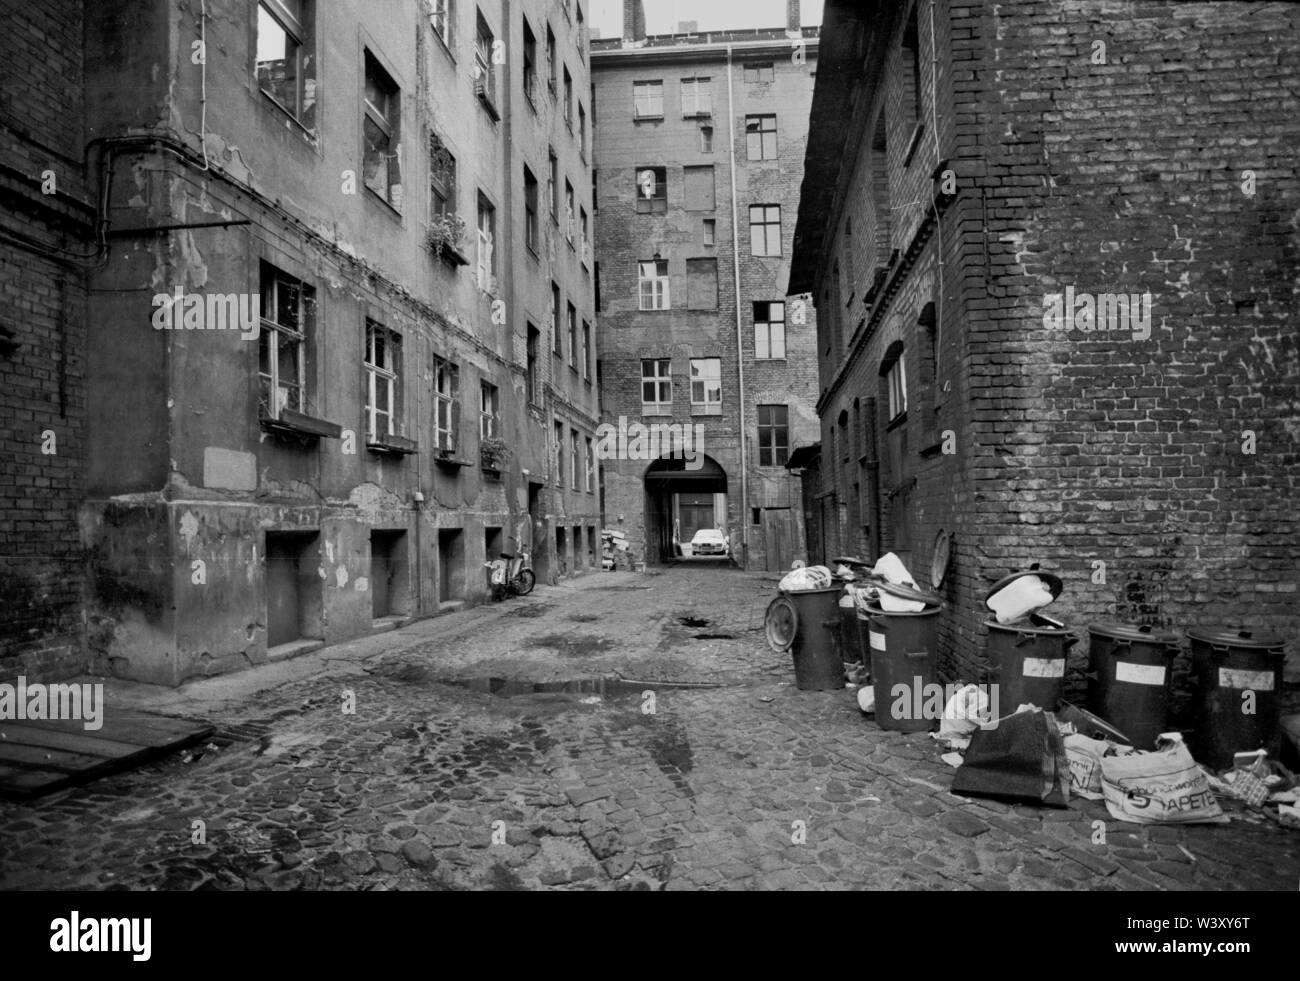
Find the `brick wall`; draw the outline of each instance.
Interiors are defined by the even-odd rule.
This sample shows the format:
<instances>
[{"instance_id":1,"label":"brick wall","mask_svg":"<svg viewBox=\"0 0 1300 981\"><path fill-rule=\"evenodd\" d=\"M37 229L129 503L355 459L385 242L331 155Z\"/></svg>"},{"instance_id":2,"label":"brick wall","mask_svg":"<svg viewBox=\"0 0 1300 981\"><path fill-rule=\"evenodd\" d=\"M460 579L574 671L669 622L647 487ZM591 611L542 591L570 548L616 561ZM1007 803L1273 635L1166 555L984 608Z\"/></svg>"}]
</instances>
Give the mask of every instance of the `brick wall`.
<instances>
[{"instance_id":1,"label":"brick wall","mask_svg":"<svg viewBox=\"0 0 1300 981\"><path fill-rule=\"evenodd\" d=\"M0 8L6 27L0 39L0 295L0 451L4 458L0 502L0 681L23 673L31 680L52 680L78 673L85 664L80 604L83 579L76 510L83 489L85 293L83 267L70 253L89 252L90 215L82 167L81 4L67 0L35 5L4 1Z\"/></svg>"},{"instance_id":2,"label":"brick wall","mask_svg":"<svg viewBox=\"0 0 1300 981\"><path fill-rule=\"evenodd\" d=\"M1080 684L1089 621L1120 618L1179 628L1221 625L1282 634L1294 668L1297 531L1293 506L1300 469L1295 447L1300 354L1285 314L1294 301L1296 234L1292 222L1300 187L1288 150L1300 136L1295 6L1248 3L983 3L953 1L920 8L922 132L909 162L915 118L900 16L873 54L882 66L879 84L853 114L846 170L831 208L818 295L822 350L823 487L852 520L854 480L865 495L874 475L884 491L878 528L880 551L903 542L913 573L925 580L937 531L956 533L940 635L946 675L978 680L984 668L983 594L996 578L1036 561L1063 577L1067 591L1053 610L1081 632L1070 681ZM1082 294L1153 294L1151 336L1044 328L1044 297L1070 287ZM853 434L854 400L877 398L876 468L831 457L843 413ZM888 431L880 369L901 341L910 400L906 422ZM884 133L890 223L882 230L873 147ZM871 267L882 243L899 252L878 295L858 306L874 282ZM958 176L955 197L939 195L934 170L940 160ZM874 544L869 528L840 531L839 548ZM943 205L938 234L913 202ZM936 333L917 321L928 301L937 304ZM949 434L954 452L920 452ZM889 454L890 438L908 443L902 457ZM926 53L940 51L934 86ZM903 495L892 493L909 473L916 481Z\"/></svg>"}]
</instances>

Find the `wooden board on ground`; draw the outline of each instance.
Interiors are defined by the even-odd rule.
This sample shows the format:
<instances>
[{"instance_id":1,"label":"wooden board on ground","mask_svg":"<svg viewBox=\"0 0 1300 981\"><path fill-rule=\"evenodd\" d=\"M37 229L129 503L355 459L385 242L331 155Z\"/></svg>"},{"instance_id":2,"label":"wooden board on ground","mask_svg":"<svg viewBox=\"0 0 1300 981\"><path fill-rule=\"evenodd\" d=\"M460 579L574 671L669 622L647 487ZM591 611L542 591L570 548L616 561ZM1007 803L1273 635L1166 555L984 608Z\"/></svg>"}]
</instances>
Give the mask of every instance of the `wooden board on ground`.
<instances>
[{"instance_id":1,"label":"wooden board on ground","mask_svg":"<svg viewBox=\"0 0 1300 981\"><path fill-rule=\"evenodd\" d=\"M105 713L101 729L87 730L82 720L0 720L0 797L28 799L134 767L209 737L215 729L207 723L159 716L136 710Z\"/></svg>"}]
</instances>

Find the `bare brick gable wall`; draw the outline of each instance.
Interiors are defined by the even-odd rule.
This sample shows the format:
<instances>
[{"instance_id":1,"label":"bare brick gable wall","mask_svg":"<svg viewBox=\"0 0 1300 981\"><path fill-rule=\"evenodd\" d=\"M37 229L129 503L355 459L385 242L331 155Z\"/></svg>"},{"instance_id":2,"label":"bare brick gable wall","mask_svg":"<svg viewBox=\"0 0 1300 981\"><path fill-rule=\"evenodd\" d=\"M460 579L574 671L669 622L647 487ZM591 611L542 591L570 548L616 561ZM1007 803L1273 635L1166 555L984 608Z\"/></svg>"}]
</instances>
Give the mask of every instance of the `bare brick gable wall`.
<instances>
[{"instance_id":1,"label":"bare brick gable wall","mask_svg":"<svg viewBox=\"0 0 1300 981\"><path fill-rule=\"evenodd\" d=\"M1077 686L1087 646L1087 622L1120 618L1179 628L1221 626L1282 634L1293 674L1300 658L1297 629L1300 364L1295 323L1300 182L1292 155L1300 142L1300 6L1275 3L936 2L938 150L933 138L930 3L919 0L923 133L910 166L901 159L915 124L906 101L901 17L894 17L881 78L869 108L856 110L845 158L855 169L831 208L818 292L822 378L823 488L834 491L849 520L838 547L881 547L900 547L917 575L927 579L934 537L941 528L957 534L941 634L947 674L977 681L985 666L984 591L1002 574L1037 561L1066 580L1065 594L1052 610L1080 634L1070 673ZM1152 294L1151 335L1044 327L1044 297L1068 289L1080 294ZM880 296L862 305L874 268L870 146L879 109L884 108L892 228L887 250L899 250ZM892 344L903 343L910 404L906 422L888 431L880 371ZM934 201L937 160L958 176L937 237L913 201ZM874 478L881 482L880 520L856 512L851 484ZM918 317L938 298L937 367ZM855 422L854 401L876 398L877 427ZM934 450L945 431L953 435L951 455ZM907 442L904 456L891 458L890 439ZM836 288L829 267L837 260L846 270ZM855 221L852 250L846 246L845 218ZM944 289L935 285L941 251Z\"/></svg>"},{"instance_id":2,"label":"bare brick gable wall","mask_svg":"<svg viewBox=\"0 0 1300 981\"><path fill-rule=\"evenodd\" d=\"M81 254L89 250L92 214L83 177L82 40L81 3L65 0L33 4L2 0L0 8L0 148L0 556L0 681L22 674L32 677L63 677L81 670L84 657L80 608L82 583L77 507L83 494L85 297L83 265L58 249Z\"/></svg>"}]
</instances>

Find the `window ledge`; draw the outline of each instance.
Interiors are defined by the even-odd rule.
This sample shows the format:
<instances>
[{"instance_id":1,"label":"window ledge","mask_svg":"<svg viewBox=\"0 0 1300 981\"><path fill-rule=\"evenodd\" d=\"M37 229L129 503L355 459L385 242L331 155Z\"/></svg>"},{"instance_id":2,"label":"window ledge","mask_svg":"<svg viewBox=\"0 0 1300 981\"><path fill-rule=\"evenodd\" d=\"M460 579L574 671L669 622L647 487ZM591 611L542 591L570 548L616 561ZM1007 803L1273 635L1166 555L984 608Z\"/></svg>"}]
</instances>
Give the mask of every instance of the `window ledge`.
<instances>
[{"instance_id":1,"label":"window ledge","mask_svg":"<svg viewBox=\"0 0 1300 981\"><path fill-rule=\"evenodd\" d=\"M495 479L499 480L501 478L502 472L499 468L485 465L481 465L480 469L483 474L491 479Z\"/></svg>"},{"instance_id":2,"label":"window ledge","mask_svg":"<svg viewBox=\"0 0 1300 981\"><path fill-rule=\"evenodd\" d=\"M400 221L402 216L402 212L383 196L367 184L366 189L369 193L369 197L378 203L382 205L391 212L392 216Z\"/></svg>"},{"instance_id":3,"label":"window ledge","mask_svg":"<svg viewBox=\"0 0 1300 981\"><path fill-rule=\"evenodd\" d=\"M919 146L925 128L923 122L918 121L909 140L904 157L903 164L904 168L909 166Z\"/></svg>"},{"instance_id":4,"label":"window ledge","mask_svg":"<svg viewBox=\"0 0 1300 981\"><path fill-rule=\"evenodd\" d=\"M289 122L290 126L294 129L313 147L318 147L320 139L318 131L308 128L296 115L283 105L270 93L259 86L259 92L264 98L264 105L268 104L272 111Z\"/></svg>"},{"instance_id":5,"label":"window ledge","mask_svg":"<svg viewBox=\"0 0 1300 981\"><path fill-rule=\"evenodd\" d=\"M488 114L494 122L499 122L501 118L500 113L491 97L485 89L476 93L478 100Z\"/></svg>"},{"instance_id":6,"label":"window ledge","mask_svg":"<svg viewBox=\"0 0 1300 981\"><path fill-rule=\"evenodd\" d=\"M439 258L453 268L469 265L469 258L462 252L458 246L450 243L444 243L439 249L430 251L435 251Z\"/></svg>"},{"instance_id":7,"label":"window ledge","mask_svg":"<svg viewBox=\"0 0 1300 981\"><path fill-rule=\"evenodd\" d=\"M692 405L691 412L691 416L723 416L723 411L721 406L715 407L708 407L696 405Z\"/></svg>"},{"instance_id":8,"label":"window ledge","mask_svg":"<svg viewBox=\"0 0 1300 981\"><path fill-rule=\"evenodd\" d=\"M892 431L902 426L907 420L907 412L906 410L889 421L886 426L886 432Z\"/></svg>"},{"instance_id":9,"label":"window ledge","mask_svg":"<svg viewBox=\"0 0 1300 981\"><path fill-rule=\"evenodd\" d=\"M438 455L434 457L434 463L439 466L449 469L456 470L470 465L470 461L454 457L454 451L442 450Z\"/></svg>"},{"instance_id":10,"label":"window ledge","mask_svg":"<svg viewBox=\"0 0 1300 981\"><path fill-rule=\"evenodd\" d=\"M259 422L262 429L272 435L303 439L317 440L321 438L342 438L342 426L292 410L283 409L277 418L273 418L262 412L259 417Z\"/></svg>"},{"instance_id":11,"label":"window ledge","mask_svg":"<svg viewBox=\"0 0 1300 981\"><path fill-rule=\"evenodd\" d=\"M634 116L634 123L645 122L662 122L665 118L662 113L658 115L638 115Z\"/></svg>"},{"instance_id":12,"label":"window ledge","mask_svg":"<svg viewBox=\"0 0 1300 981\"><path fill-rule=\"evenodd\" d=\"M371 452L381 455L403 456L418 453L418 445L415 441L395 435L386 436L367 440L367 449Z\"/></svg>"}]
</instances>

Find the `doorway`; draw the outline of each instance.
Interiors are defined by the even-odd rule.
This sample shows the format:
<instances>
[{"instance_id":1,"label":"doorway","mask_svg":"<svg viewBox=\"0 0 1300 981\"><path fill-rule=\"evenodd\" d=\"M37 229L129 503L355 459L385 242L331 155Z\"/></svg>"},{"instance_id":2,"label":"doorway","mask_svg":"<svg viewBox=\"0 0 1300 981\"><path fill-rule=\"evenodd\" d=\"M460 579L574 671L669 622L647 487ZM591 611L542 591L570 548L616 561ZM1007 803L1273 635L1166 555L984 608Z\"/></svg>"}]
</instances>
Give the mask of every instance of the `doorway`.
<instances>
[{"instance_id":1,"label":"doorway","mask_svg":"<svg viewBox=\"0 0 1300 981\"><path fill-rule=\"evenodd\" d=\"M374 619L405 615L409 612L409 582L406 547L407 537L405 531L391 530L377 530L370 533L371 563L370 587L372 595L372 615Z\"/></svg>"},{"instance_id":2,"label":"doorway","mask_svg":"<svg viewBox=\"0 0 1300 981\"><path fill-rule=\"evenodd\" d=\"M321 580L316 571L319 561L319 532L267 532L265 541L267 646L272 648L304 639L322 639L322 605Z\"/></svg>"},{"instance_id":3,"label":"doorway","mask_svg":"<svg viewBox=\"0 0 1300 981\"><path fill-rule=\"evenodd\" d=\"M462 529L439 529L438 534L439 575L438 580L438 597L440 604L463 599L465 594L464 549L464 535Z\"/></svg>"}]
</instances>

